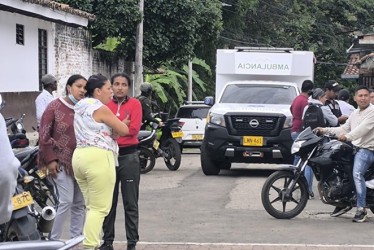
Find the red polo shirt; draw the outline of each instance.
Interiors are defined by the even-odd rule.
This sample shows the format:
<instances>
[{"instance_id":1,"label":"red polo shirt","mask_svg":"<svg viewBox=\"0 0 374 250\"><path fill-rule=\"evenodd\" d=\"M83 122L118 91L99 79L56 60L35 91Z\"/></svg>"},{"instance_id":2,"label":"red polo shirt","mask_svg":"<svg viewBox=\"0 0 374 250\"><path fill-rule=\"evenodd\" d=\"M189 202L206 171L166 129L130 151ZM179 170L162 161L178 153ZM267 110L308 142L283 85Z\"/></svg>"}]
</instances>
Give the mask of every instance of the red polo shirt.
<instances>
[{"instance_id":1,"label":"red polo shirt","mask_svg":"<svg viewBox=\"0 0 374 250\"><path fill-rule=\"evenodd\" d=\"M121 121L125 119L128 114L130 121L129 130L129 134L126 136L121 136L117 141L119 147L126 147L136 145L138 144L138 134L140 129L142 117L142 110L141 106L140 101L134 98L128 97L128 100L123 102L119 108L117 100L113 99L110 102L106 104L109 108L115 115L120 114L117 116Z\"/></svg>"}]
</instances>

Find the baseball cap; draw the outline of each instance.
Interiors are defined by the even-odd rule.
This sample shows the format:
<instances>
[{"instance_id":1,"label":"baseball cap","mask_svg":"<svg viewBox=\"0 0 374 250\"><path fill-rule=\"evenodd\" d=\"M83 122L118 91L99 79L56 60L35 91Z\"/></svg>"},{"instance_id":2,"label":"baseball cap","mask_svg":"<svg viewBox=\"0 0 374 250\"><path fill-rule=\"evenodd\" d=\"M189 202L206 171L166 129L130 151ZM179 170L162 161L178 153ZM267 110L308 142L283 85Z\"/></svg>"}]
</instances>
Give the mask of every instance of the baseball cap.
<instances>
[{"instance_id":1,"label":"baseball cap","mask_svg":"<svg viewBox=\"0 0 374 250\"><path fill-rule=\"evenodd\" d=\"M341 90L341 88L338 82L334 80L330 80L326 83L325 88L326 89L333 90L335 92L339 92L337 91Z\"/></svg>"},{"instance_id":2,"label":"baseball cap","mask_svg":"<svg viewBox=\"0 0 374 250\"><path fill-rule=\"evenodd\" d=\"M350 95L348 90L344 89L342 89L339 91L338 98L340 100L346 101L348 100Z\"/></svg>"},{"instance_id":3,"label":"baseball cap","mask_svg":"<svg viewBox=\"0 0 374 250\"><path fill-rule=\"evenodd\" d=\"M45 74L47 75L44 75L41 79L42 84L45 86L45 85L54 84L56 81L57 83L57 79L54 76L50 74Z\"/></svg>"}]
</instances>

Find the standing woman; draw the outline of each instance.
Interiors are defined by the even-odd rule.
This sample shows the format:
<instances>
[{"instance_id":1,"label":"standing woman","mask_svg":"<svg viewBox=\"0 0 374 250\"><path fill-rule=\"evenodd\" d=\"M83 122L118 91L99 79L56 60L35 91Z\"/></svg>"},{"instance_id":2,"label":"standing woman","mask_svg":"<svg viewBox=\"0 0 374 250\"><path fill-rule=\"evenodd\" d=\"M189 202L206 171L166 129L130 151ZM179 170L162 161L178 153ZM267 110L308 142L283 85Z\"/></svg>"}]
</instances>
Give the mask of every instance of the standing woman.
<instances>
[{"instance_id":1,"label":"standing woman","mask_svg":"<svg viewBox=\"0 0 374 250\"><path fill-rule=\"evenodd\" d=\"M56 184L59 200L56 217L49 237L52 240L60 240L63 231L63 227L70 209L70 237L72 238L82 234L83 227L85 216L85 205L82 193L74 177L72 166L72 159L73 153L76 147L76 141L73 124L74 124L74 105L80 100L84 98L86 92L85 88L87 80L82 75L72 75L68 80L66 86L66 96L55 100L50 103L43 114L41 119L39 131L39 163L40 167L47 167L49 175L51 176Z\"/></svg>"},{"instance_id":2,"label":"standing woman","mask_svg":"<svg viewBox=\"0 0 374 250\"><path fill-rule=\"evenodd\" d=\"M118 165L118 146L115 140L120 136L126 136L129 132L127 125L122 121L117 118L105 104L111 100L112 94L111 82L104 76L99 74L97 75L92 75L88 80L86 87L88 97L80 101L75 107L74 127L77 140L77 146L73 156L73 167L76 179L83 193L86 203L87 208L86 221L84 226L83 233L86 237L82 245L87 249L93 249L99 246L100 242L100 235L104 219L110 211L116 177L115 166Z\"/></svg>"}]
</instances>

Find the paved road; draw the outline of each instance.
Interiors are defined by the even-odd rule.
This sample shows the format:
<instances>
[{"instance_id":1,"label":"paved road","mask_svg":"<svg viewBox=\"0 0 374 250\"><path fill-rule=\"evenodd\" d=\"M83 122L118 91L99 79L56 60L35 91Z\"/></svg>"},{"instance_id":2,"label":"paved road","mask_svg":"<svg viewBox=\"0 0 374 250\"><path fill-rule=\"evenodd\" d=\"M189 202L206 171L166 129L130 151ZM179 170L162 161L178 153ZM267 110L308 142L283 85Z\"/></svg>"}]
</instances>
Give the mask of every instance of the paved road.
<instances>
[{"instance_id":1,"label":"paved road","mask_svg":"<svg viewBox=\"0 0 374 250\"><path fill-rule=\"evenodd\" d=\"M299 216L291 220L277 220L268 215L262 207L260 196L262 186L266 178L273 170L274 166L262 165L235 164L232 171L224 171L218 176L206 176L202 173L198 154L183 153L181 168L174 172L168 170L160 158L154 170L141 176L140 204L140 240L137 249L233 249L363 249L374 248L374 223L373 215L369 212L369 222L356 224L351 222L354 212L353 210L338 218L329 217L329 213L334 208L324 204L317 198L310 200L305 209ZM124 217L122 211L122 206L119 202L116 227L116 249L125 249ZM66 225L64 238L68 238Z\"/></svg>"}]
</instances>

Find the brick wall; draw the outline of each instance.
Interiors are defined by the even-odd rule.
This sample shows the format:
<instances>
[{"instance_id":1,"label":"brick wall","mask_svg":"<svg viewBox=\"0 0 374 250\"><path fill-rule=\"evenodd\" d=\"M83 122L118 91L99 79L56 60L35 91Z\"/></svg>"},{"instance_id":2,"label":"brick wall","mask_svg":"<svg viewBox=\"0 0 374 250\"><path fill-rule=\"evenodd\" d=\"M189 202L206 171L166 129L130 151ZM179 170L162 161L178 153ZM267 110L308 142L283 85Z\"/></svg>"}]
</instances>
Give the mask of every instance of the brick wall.
<instances>
[{"instance_id":1,"label":"brick wall","mask_svg":"<svg viewBox=\"0 0 374 250\"><path fill-rule=\"evenodd\" d=\"M55 55L55 74L59 82L58 91L58 96L64 93L67 80L72 74L80 74L86 77L90 76L92 72L92 56L91 35L88 30L81 28L76 28L60 24L56 24L55 27L54 47Z\"/></svg>"},{"instance_id":2,"label":"brick wall","mask_svg":"<svg viewBox=\"0 0 374 250\"><path fill-rule=\"evenodd\" d=\"M100 73L104 75L109 78L115 73L124 72L128 74L133 81L134 75L134 66L133 62L128 62L123 59L123 58L118 57L115 53L99 50L93 50L92 66L92 70L93 74ZM130 92L129 96L134 96L134 94Z\"/></svg>"}]
</instances>

